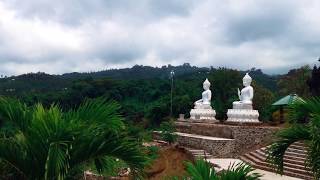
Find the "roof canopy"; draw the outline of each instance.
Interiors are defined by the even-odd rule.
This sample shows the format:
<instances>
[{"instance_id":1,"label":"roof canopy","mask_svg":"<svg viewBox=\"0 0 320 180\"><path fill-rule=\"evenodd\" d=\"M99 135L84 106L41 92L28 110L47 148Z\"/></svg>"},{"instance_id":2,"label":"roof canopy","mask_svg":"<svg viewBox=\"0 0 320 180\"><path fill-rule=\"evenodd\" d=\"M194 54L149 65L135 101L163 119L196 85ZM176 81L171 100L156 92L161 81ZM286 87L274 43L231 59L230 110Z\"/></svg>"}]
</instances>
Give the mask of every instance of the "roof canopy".
<instances>
[{"instance_id":1,"label":"roof canopy","mask_svg":"<svg viewBox=\"0 0 320 180\"><path fill-rule=\"evenodd\" d=\"M274 106L279 106L292 104L294 101L298 100L302 100L302 98L301 98L295 94L290 94L292 95L288 95L284 97L272 104Z\"/></svg>"}]
</instances>

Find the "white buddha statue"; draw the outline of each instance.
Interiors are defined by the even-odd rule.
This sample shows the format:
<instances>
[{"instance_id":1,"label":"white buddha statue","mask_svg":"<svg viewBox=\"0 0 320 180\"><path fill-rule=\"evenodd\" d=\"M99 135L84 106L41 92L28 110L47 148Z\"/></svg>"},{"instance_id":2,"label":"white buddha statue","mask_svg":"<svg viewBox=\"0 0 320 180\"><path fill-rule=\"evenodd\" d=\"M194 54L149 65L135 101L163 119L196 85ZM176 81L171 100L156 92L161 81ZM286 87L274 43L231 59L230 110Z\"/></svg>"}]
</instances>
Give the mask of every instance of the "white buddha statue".
<instances>
[{"instance_id":1,"label":"white buddha statue","mask_svg":"<svg viewBox=\"0 0 320 180\"><path fill-rule=\"evenodd\" d=\"M198 109L211 109L211 100L212 94L210 89L210 85L211 85L209 81L207 80L209 79L206 79L203 84L203 89L206 90L202 92L202 99L198 100L194 103L195 107L193 108Z\"/></svg>"},{"instance_id":2,"label":"white buddha statue","mask_svg":"<svg viewBox=\"0 0 320 180\"><path fill-rule=\"evenodd\" d=\"M202 93L202 98L194 103L194 109L191 109L190 114L190 120L193 120L203 122L208 122L206 121L213 122L217 122L217 120L215 120L215 116L216 114L215 110L211 107L211 103L212 93L210 89L210 83L207 78L203 83L203 87L204 91Z\"/></svg>"},{"instance_id":3,"label":"white buddha statue","mask_svg":"<svg viewBox=\"0 0 320 180\"><path fill-rule=\"evenodd\" d=\"M247 72L243 79L243 84L244 88L240 91L238 88L238 94L240 101L237 101L233 102L233 109L252 109L252 101L254 93L253 87L251 85L252 79Z\"/></svg>"},{"instance_id":4,"label":"white buddha statue","mask_svg":"<svg viewBox=\"0 0 320 180\"><path fill-rule=\"evenodd\" d=\"M228 109L227 115L228 117L227 122L238 123L260 123L259 119L259 113L257 110L253 110L252 105L252 101L254 93L253 87L251 85L252 79L247 72L243 79L243 84L244 88L240 91L238 88L238 94L240 101L237 101L233 102L233 109Z\"/></svg>"}]
</instances>

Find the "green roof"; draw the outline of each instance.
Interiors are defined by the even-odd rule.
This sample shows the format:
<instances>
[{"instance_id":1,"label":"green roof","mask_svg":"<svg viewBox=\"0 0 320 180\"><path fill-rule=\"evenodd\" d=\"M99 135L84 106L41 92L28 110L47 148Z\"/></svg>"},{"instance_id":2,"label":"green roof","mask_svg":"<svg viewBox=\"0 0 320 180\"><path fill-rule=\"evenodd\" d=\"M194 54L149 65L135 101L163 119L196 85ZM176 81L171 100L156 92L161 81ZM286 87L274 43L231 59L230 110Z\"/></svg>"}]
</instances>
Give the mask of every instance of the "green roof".
<instances>
[{"instance_id":1,"label":"green roof","mask_svg":"<svg viewBox=\"0 0 320 180\"><path fill-rule=\"evenodd\" d=\"M287 105L291 104L295 101L298 100L302 100L300 97L295 94L290 94L292 95L288 95L284 97L272 104L272 105L276 106Z\"/></svg>"}]
</instances>

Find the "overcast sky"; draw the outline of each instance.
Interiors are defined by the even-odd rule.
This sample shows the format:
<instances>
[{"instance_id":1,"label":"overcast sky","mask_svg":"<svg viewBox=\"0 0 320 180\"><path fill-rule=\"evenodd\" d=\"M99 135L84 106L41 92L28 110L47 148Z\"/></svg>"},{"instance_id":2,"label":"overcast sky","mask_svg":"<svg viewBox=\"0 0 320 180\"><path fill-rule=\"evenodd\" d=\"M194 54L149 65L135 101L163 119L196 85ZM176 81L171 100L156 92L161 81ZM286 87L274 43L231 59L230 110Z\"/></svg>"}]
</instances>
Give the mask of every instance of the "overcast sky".
<instances>
[{"instance_id":1,"label":"overcast sky","mask_svg":"<svg viewBox=\"0 0 320 180\"><path fill-rule=\"evenodd\" d=\"M221 66L245 70L254 67L263 69L266 73L285 73L288 69L306 64L313 65L320 55L320 0L314 0L182 0L54 0L0 0L0 74L11 75L38 71L57 74L76 71L84 72L115 68L131 67L136 64L143 65L160 66L168 64L177 65L187 62L197 66Z\"/></svg>"}]
</instances>

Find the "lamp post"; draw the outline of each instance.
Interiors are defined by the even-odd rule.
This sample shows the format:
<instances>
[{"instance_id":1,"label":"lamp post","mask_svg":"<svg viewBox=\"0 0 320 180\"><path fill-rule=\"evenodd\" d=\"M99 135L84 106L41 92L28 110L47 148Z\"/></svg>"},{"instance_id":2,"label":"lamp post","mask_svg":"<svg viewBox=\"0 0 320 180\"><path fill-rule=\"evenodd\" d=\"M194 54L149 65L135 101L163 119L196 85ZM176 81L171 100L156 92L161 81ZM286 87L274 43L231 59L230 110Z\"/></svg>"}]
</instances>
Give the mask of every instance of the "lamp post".
<instances>
[{"instance_id":1,"label":"lamp post","mask_svg":"<svg viewBox=\"0 0 320 180\"><path fill-rule=\"evenodd\" d=\"M174 76L175 74L173 70L172 69L170 73L171 83L171 100L170 113L170 117L172 117L172 113L173 101L173 84Z\"/></svg>"}]
</instances>

